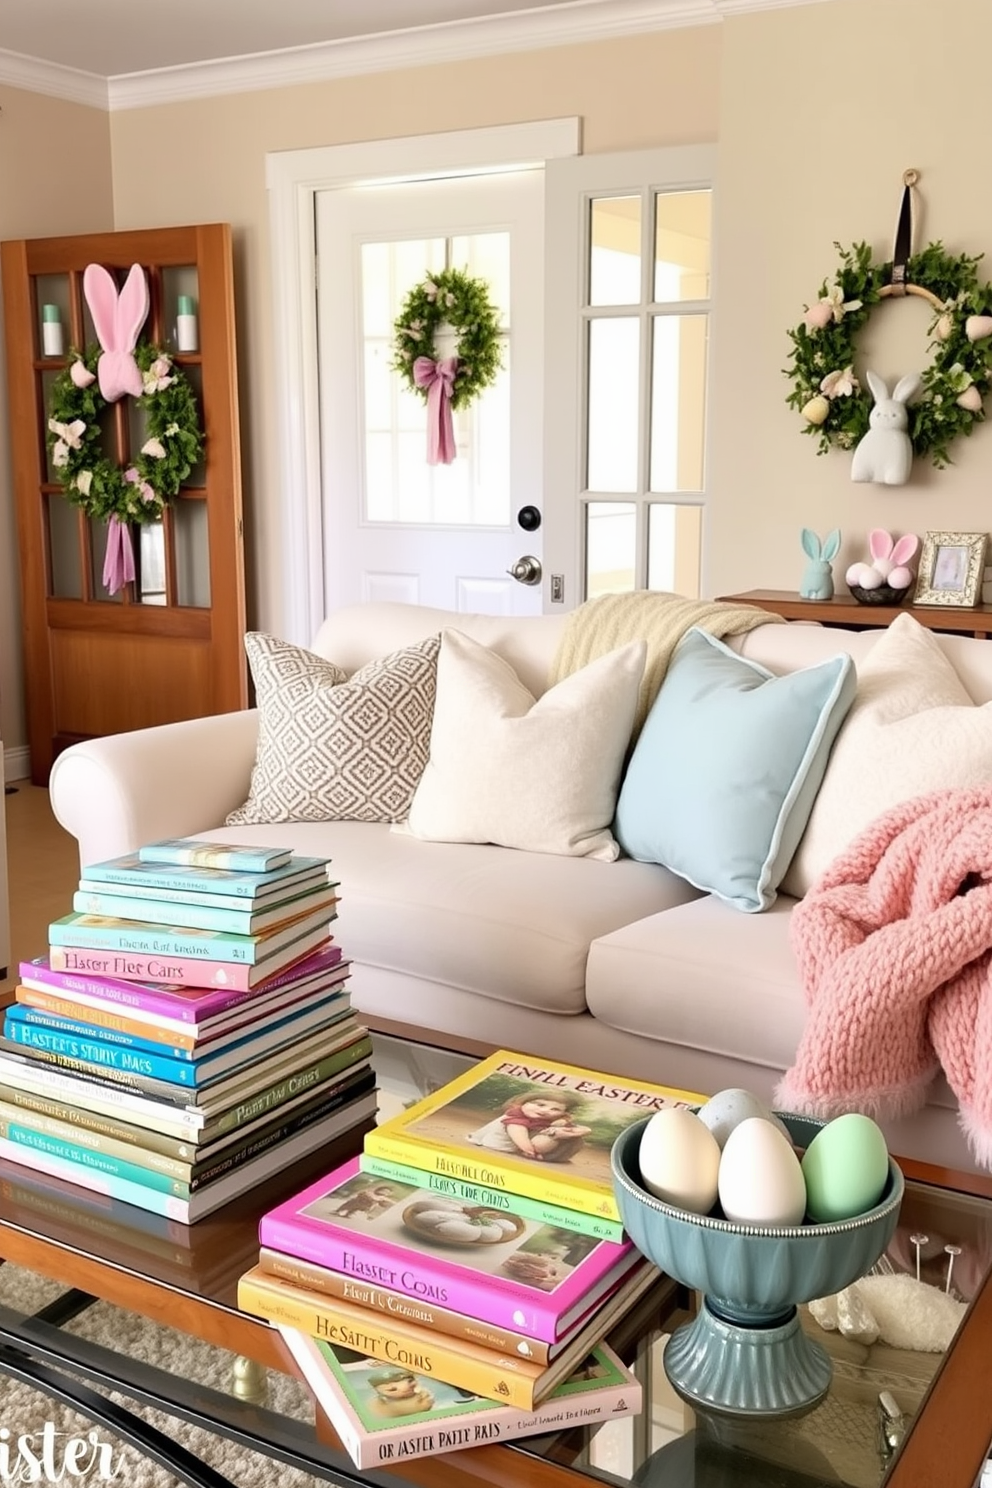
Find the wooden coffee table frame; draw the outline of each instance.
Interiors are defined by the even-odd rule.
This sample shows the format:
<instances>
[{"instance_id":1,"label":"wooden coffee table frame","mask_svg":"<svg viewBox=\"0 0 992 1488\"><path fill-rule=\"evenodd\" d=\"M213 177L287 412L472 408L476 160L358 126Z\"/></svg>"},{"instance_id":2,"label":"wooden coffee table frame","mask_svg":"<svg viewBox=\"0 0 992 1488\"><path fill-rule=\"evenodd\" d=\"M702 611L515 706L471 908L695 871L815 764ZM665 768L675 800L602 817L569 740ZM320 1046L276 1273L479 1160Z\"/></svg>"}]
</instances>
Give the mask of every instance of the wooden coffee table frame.
<instances>
[{"instance_id":1,"label":"wooden coffee table frame","mask_svg":"<svg viewBox=\"0 0 992 1488\"><path fill-rule=\"evenodd\" d=\"M201 1222L220 1257L231 1256L231 1278L206 1298L114 1261L110 1243L105 1260L0 1214L0 1257L64 1285L68 1293L31 1320L0 1306L0 1373L17 1377L74 1406L197 1488L227 1488L225 1479L98 1392L115 1390L346 1488L369 1484L396 1485L397 1477L387 1469L357 1471L321 1423L316 1447L312 1427L171 1375L61 1330L58 1324L97 1298L297 1378L299 1374L276 1329L236 1310L236 1276L252 1262L259 1213L313 1177L308 1163ZM989 1342L992 1337L992 1271L974 1299L885 1480L885 1488L913 1488L940 1483L942 1488L974 1488L992 1437ZM574 1468L500 1446L480 1447L403 1463L401 1481L429 1488L593 1488L602 1481ZM901 1163L907 1177L932 1186L992 1199L992 1179L909 1161ZM316 1172L324 1171L353 1152L361 1128L315 1158ZM66 1369L82 1374L94 1389L67 1378ZM673 1312L680 1302L673 1284L670 1296ZM0 1165L0 1178L16 1170Z\"/></svg>"}]
</instances>

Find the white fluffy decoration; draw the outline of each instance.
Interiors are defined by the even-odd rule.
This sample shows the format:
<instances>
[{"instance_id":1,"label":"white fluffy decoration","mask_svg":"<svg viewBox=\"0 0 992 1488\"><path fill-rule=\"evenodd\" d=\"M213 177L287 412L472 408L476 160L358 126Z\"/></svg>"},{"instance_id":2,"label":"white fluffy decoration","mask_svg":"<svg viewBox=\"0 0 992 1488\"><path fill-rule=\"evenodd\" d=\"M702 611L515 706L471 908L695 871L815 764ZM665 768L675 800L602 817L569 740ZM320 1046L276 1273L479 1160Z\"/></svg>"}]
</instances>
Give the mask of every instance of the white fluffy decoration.
<instances>
[{"instance_id":1,"label":"white fluffy decoration","mask_svg":"<svg viewBox=\"0 0 992 1488\"><path fill-rule=\"evenodd\" d=\"M878 1339L891 1347L927 1352L945 1352L965 1313L967 1304L938 1289L907 1274L866 1276L839 1294L813 1301L808 1305L812 1316L827 1331L838 1330L845 1336L868 1345Z\"/></svg>"}]
</instances>

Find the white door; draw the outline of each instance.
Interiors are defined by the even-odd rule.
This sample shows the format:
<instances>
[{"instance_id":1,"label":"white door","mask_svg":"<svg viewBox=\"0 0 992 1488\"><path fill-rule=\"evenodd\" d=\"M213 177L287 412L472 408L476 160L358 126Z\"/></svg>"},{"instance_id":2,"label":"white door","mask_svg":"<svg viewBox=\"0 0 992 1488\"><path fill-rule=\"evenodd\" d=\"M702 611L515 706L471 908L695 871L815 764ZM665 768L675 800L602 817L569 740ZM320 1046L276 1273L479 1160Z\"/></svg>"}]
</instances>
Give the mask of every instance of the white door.
<instances>
[{"instance_id":1,"label":"white door","mask_svg":"<svg viewBox=\"0 0 992 1488\"><path fill-rule=\"evenodd\" d=\"M547 580L526 584L508 573L524 557L541 564L543 542L543 318L544 274L543 169L322 191L316 197L318 336L325 593L328 609L359 601L388 599L484 613L539 614ZM409 290L429 273L454 267L486 280L503 328L503 372L468 409L455 414L456 458L449 466L427 464L425 404L392 369L393 323Z\"/></svg>"}]
</instances>

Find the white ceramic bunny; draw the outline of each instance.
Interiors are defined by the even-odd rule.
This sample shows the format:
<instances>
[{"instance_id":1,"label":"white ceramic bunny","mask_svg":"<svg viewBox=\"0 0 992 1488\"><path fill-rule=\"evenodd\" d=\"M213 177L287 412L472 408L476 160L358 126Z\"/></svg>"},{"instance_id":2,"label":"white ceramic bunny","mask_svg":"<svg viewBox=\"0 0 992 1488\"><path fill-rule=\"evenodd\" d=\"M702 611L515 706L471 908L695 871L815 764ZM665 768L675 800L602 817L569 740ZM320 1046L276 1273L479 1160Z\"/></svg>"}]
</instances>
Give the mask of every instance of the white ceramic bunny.
<instances>
[{"instance_id":1,"label":"white ceramic bunny","mask_svg":"<svg viewBox=\"0 0 992 1488\"><path fill-rule=\"evenodd\" d=\"M869 534L869 548L872 559L872 564L861 562L853 564L846 572L845 579L847 583L868 590L886 585L893 589L905 589L912 583L913 574L909 566L919 547L919 538L913 534L907 534L895 541L890 533L882 529L873 529Z\"/></svg>"},{"instance_id":2,"label":"white ceramic bunny","mask_svg":"<svg viewBox=\"0 0 992 1488\"><path fill-rule=\"evenodd\" d=\"M851 475L852 481L899 485L908 481L914 452L908 431L907 404L919 389L922 381L918 373L908 374L899 380L890 396L887 384L875 373L868 369L866 378L875 400L869 419L870 427L858 444L854 452Z\"/></svg>"},{"instance_id":3,"label":"white ceramic bunny","mask_svg":"<svg viewBox=\"0 0 992 1488\"><path fill-rule=\"evenodd\" d=\"M821 548L820 538L808 528L802 528L801 537L803 549L809 559L799 587L800 598L815 600L828 600L833 597L834 589L831 562L836 556L840 548L841 536L838 528L829 532Z\"/></svg>"}]
</instances>

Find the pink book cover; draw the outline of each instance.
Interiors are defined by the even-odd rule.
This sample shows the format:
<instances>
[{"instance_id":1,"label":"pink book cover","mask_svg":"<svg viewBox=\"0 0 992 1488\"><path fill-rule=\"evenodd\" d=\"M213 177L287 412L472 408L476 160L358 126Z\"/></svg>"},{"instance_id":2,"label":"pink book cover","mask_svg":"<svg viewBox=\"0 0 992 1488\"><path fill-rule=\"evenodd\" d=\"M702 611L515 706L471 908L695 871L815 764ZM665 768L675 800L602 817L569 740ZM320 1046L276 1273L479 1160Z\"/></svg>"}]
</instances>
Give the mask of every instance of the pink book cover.
<instances>
[{"instance_id":1,"label":"pink book cover","mask_svg":"<svg viewBox=\"0 0 992 1488\"><path fill-rule=\"evenodd\" d=\"M140 982L104 974L55 968L52 964L55 954L19 964L20 981L26 986L69 996L84 996L104 1004L144 1011L195 1025L243 1003L252 1001L296 982L315 978L337 966L342 956L341 948L332 942L250 988L238 988L230 984L213 990L200 986L158 981ZM95 955L104 960L114 959L120 953L96 952L81 955ZM225 970L241 972L249 968L225 966ZM202 975L202 965L197 963L197 976ZM134 958L129 955L125 959L130 963Z\"/></svg>"},{"instance_id":2,"label":"pink book cover","mask_svg":"<svg viewBox=\"0 0 992 1488\"><path fill-rule=\"evenodd\" d=\"M443 1305L473 1317L553 1342L584 1312L613 1289L640 1256L630 1241L611 1242L502 1211L494 1211L360 1171L357 1156L263 1216L259 1225L261 1246L309 1261L362 1283L371 1282Z\"/></svg>"},{"instance_id":3,"label":"pink book cover","mask_svg":"<svg viewBox=\"0 0 992 1488\"><path fill-rule=\"evenodd\" d=\"M178 986L196 989L219 989L244 992L256 990L275 973L255 964L244 962L225 962L185 958L173 955L104 949L75 948L50 945L48 958L51 969L133 983L159 983L171 989ZM318 949L328 937L322 930L310 949ZM279 968L280 972L288 968L288 964Z\"/></svg>"}]
</instances>

